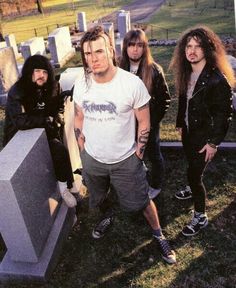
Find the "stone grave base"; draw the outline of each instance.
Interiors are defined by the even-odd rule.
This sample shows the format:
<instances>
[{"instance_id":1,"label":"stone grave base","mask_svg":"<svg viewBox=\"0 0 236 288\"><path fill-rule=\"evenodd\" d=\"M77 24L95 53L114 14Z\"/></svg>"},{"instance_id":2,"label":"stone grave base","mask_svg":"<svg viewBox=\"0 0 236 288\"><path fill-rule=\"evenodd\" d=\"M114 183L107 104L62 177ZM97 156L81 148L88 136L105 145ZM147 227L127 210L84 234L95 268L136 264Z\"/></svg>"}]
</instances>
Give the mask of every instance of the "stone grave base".
<instances>
[{"instance_id":1,"label":"stone grave base","mask_svg":"<svg viewBox=\"0 0 236 288\"><path fill-rule=\"evenodd\" d=\"M75 213L75 209L69 209L63 201L59 209L52 228L38 263L34 263L16 262L11 260L7 251L0 265L0 282L23 282L30 281L45 282L49 279L50 275L55 267L62 248L62 244L66 239L73 224Z\"/></svg>"}]
</instances>

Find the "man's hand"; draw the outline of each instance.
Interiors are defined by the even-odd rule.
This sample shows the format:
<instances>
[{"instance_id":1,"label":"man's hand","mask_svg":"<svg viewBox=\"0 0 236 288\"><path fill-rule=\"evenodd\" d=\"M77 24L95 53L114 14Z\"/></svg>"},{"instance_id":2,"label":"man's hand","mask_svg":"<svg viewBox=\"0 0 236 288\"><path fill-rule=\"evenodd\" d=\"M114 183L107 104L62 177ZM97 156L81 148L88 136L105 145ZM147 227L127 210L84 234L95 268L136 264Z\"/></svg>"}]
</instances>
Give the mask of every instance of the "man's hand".
<instances>
[{"instance_id":1,"label":"man's hand","mask_svg":"<svg viewBox=\"0 0 236 288\"><path fill-rule=\"evenodd\" d=\"M217 151L217 148L214 148L212 147L208 144L207 144L198 152L201 153L206 152L205 158L205 162L211 161L214 157Z\"/></svg>"}]
</instances>

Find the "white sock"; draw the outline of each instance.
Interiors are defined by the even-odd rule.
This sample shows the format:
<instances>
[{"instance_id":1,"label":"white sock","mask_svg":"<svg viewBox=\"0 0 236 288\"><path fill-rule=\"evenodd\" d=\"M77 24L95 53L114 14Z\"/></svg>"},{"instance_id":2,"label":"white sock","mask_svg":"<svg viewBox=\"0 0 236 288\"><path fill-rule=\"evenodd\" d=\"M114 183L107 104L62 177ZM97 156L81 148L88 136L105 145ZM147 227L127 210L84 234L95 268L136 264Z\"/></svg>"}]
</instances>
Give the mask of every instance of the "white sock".
<instances>
[{"instance_id":1,"label":"white sock","mask_svg":"<svg viewBox=\"0 0 236 288\"><path fill-rule=\"evenodd\" d=\"M65 191L67 187L67 182L63 182L57 181L59 189L59 190L61 193Z\"/></svg>"}]
</instances>

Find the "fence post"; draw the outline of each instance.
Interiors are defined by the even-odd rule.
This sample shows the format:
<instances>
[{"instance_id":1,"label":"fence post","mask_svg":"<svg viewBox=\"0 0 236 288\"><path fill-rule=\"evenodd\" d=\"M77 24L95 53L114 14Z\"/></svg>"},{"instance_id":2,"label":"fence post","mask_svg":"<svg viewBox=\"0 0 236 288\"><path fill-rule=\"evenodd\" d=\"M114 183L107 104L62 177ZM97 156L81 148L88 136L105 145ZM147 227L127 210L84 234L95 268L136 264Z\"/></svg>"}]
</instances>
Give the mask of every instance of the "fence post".
<instances>
[{"instance_id":1,"label":"fence post","mask_svg":"<svg viewBox=\"0 0 236 288\"><path fill-rule=\"evenodd\" d=\"M37 37L37 30L38 29L34 28L35 37Z\"/></svg>"}]
</instances>

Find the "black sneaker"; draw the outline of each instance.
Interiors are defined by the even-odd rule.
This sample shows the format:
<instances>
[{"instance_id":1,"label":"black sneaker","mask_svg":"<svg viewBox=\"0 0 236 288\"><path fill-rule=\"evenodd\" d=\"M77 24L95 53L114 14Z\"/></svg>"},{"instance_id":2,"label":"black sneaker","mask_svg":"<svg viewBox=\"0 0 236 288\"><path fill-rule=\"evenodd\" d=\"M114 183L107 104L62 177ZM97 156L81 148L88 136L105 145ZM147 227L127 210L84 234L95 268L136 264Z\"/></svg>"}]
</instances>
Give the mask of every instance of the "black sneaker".
<instances>
[{"instance_id":1,"label":"black sneaker","mask_svg":"<svg viewBox=\"0 0 236 288\"><path fill-rule=\"evenodd\" d=\"M104 218L97 224L92 233L93 238L98 239L104 236L105 234L109 229L112 225L114 220L114 218L113 216L109 216L105 218Z\"/></svg>"},{"instance_id":2,"label":"black sneaker","mask_svg":"<svg viewBox=\"0 0 236 288\"><path fill-rule=\"evenodd\" d=\"M192 194L190 186L186 186L184 189L179 191L175 193L175 197L180 200L184 200L192 198Z\"/></svg>"},{"instance_id":3,"label":"black sneaker","mask_svg":"<svg viewBox=\"0 0 236 288\"><path fill-rule=\"evenodd\" d=\"M167 240L164 235L160 236L153 235L155 239L156 239L158 244L161 251L162 257L167 263L171 264L175 264L176 262L176 255L174 251L175 250L172 250Z\"/></svg>"},{"instance_id":4,"label":"black sneaker","mask_svg":"<svg viewBox=\"0 0 236 288\"><path fill-rule=\"evenodd\" d=\"M197 214L195 212L194 215L190 223L183 228L182 233L183 235L188 237L189 236L193 236L197 234L201 229L205 228L208 224L208 218L206 214L195 215Z\"/></svg>"}]
</instances>

